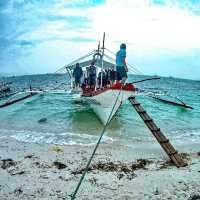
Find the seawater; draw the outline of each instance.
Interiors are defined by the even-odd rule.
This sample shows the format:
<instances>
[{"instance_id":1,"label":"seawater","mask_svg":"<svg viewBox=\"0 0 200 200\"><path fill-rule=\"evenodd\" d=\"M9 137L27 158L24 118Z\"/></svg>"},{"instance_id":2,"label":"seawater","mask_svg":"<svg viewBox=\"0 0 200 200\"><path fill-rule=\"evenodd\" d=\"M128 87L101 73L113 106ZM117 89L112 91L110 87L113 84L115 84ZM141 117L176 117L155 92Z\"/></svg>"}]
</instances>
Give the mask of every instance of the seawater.
<instances>
[{"instance_id":1,"label":"seawater","mask_svg":"<svg viewBox=\"0 0 200 200\"><path fill-rule=\"evenodd\" d=\"M31 98L5 108L0 109L0 137L11 137L21 141L67 145L93 145L96 141L103 127L101 122L91 108L86 104L81 101L80 95L69 92L59 94L49 93L39 94ZM159 93L166 93L173 96L177 96L194 108L193 110L181 108L163 103L146 96L137 96L138 100L148 112L157 124L170 139L178 143L200 142L200 81L189 80L173 78L162 78L159 80L149 81L137 84L137 87L149 92L153 91ZM151 142L154 140L151 134L128 101L126 101L108 127L102 142L108 143L112 143L116 141L126 144ZM68 83L69 81L66 75L45 74L47 75L35 75L0 78L5 81L12 82L12 87L17 91L24 91L31 85L33 89L52 89L64 82ZM149 76L141 76L129 75L130 82L146 78ZM46 118L47 122L42 123L37 122L42 118ZM4 102L9 99L1 99L0 103ZM61 87L63 89L67 87L64 83Z\"/></svg>"}]
</instances>

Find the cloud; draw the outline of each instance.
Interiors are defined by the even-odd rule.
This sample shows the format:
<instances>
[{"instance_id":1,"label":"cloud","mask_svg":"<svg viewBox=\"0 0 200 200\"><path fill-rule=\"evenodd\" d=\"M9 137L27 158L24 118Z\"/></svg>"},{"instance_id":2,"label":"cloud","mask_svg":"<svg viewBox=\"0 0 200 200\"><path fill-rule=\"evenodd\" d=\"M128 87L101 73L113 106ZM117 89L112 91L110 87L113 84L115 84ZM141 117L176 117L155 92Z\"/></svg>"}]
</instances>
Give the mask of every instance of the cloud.
<instances>
[{"instance_id":1,"label":"cloud","mask_svg":"<svg viewBox=\"0 0 200 200\"><path fill-rule=\"evenodd\" d=\"M103 4L107 1L105 0L76 0L72 1L68 0L69 1L63 1L65 6L65 7L70 8L74 9L73 8L77 9L78 8L83 9L87 9L89 8L98 6Z\"/></svg>"},{"instance_id":2,"label":"cloud","mask_svg":"<svg viewBox=\"0 0 200 200\"><path fill-rule=\"evenodd\" d=\"M87 14L87 9L100 4L104 1L95 1L92 4L88 1L65 1L61 0L53 1L55 0L35 1L13 0L2 2L1 0L0 7L0 26L1 30L0 35L0 70L13 71L22 70L36 73L37 71L40 72L42 67L39 63L41 63L46 66L51 65L45 57L50 54L50 48L52 48L51 52L51 57L58 61L55 57L61 58L57 54L59 48L62 48L61 43L65 44L65 48L71 48L71 42L80 43L90 42L90 43L95 41L95 39L87 37L87 32L90 27L90 20ZM78 50L74 56L79 54ZM61 62L65 62L62 57ZM49 48L46 47L49 42ZM36 60L38 63L36 63L32 59ZM32 66L34 62L36 66ZM25 69L29 67L29 71ZM84 46L82 47L88 51ZM71 49L70 52L74 52ZM36 53L40 51L40 54ZM69 55L73 58L73 55ZM57 67L56 63L54 67ZM12 58L12 60L7 61ZM46 63L44 63L45 59Z\"/></svg>"},{"instance_id":3,"label":"cloud","mask_svg":"<svg viewBox=\"0 0 200 200\"><path fill-rule=\"evenodd\" d=\"M85 11L81 11L80 8L76 9L74 8L68 9L64 8L64 5L72 5L71 1L61 1L61 0L56 3L50 4L57 1L50 0L46 1L30 1L16 0L12 0L9 4L1 7L0 14L1 38L5 38L10 41L9 44L15 43L15 40L34 40L40 41L49 39L52 40L52 38L65 39L68 37L81 37L80 32L87 31L90 27L90 22L91 20L87 17L87 13ZM80 4L82 5L85 1L75 1L75 4Z\"/></svg>"},{"instance_id":4,"label":"cloud","mask_svg":"<svg viewBox=\"0 0 200 200\"><path fill-rule=\"evenodd\" d=\"M57 67L60 63L64 64L85 53L92 49L97 45L97 41L102 38L103 31L106 31L106 46L116 52L121 42L127 43L127 58L129 62L138 64L144 72L149 73L149 66L151 66L151 72L156 71L165 74L162 68L166 63L175 67L177 72L181 74L181 67L184 63L180 61L182 59L186 63L190 63L190 67L197 67L199 63L198 59L194 60L194 57L189 55L199 55L200 33L200 2L185 0L180 1L168 0L103 0L47 0L43 1L11 0L6 1L4 0L0 2L0 48L3 65L7 65L6 61L12 54L12 59L13 65L9 64L12 71L16 63L23 65L24 61L29 69L34 68L34 70L40 72L41 68L33 66L31 59L36 60L35 66L39 66L41 62L46 66L51 65L49 69L52 69L52 63ZM57 55L59 48L66 52L73 49L66 57ZM43 59L47 55L57 61L48 63L48 59ZM160 69L154 66L161 66ZM25 67L20 68L25 70Z\"/></svg>"},{"instance_id":5,"label":"cloud","mask_svg":"<svg viewBox=\"0 0 200 200\"><path fill-rule=\"evenodd\" d=\"M180 0L182 1L177 0L173 1L175 0L152 0L151 3L152 4L163 6L173 7L177 7L181 9L185 9L189 10L189 11L199 15L200 13L200 1L198 0Z\"/></svg>"},{"instance_id":6,"label":"cloud","mask_svg":"<svg viewBox=\"0 0 200 200\"><path fill-rule=\"evenodd\" d=\"M68 41L77 42L96 42L98 41L94 38L90 38L78 37L71 37L73 38L69 38L65 39Z\"/></svg>"},{"instance_id":7,"label":"cloud","mask_svg":"<svg viewBox=\"0 0 200 200\"><path fill-rule=\"evenodd\" d=\"M147 49L151 50L153 47L164 48L181 51L190 48L197 48L200 43L200 25L200 17L192 13L186 9L182 9L176 6L171 7L167 5L165 6L159 6L156 4L152 4L152 2L143 0L139 1L134 0L128 1L120 0L116 1L112 0L108 0L104 5L94 8L90 9L90 15L93 16L93 25L92 23L93 30L93 34L96 35L104 30L108 33L110 40L125 40L125 42L133 42L140 50Z\"/></svg>"}]
</instances>

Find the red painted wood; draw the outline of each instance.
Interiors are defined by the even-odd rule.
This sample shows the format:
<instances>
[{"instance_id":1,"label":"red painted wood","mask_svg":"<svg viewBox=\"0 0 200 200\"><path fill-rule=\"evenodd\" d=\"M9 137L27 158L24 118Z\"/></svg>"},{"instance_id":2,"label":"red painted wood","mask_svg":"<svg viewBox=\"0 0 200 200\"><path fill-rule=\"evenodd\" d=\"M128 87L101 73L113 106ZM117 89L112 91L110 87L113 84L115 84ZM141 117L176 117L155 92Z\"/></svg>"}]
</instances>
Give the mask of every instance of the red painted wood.
<instances>
[{"instance_id":1,"label":"red painted wood","mask_svg":"<svg viewBox=\"0 0 200 200\"><path fill-rule=\"evenodd\" d=\"M130 83L125 84L123 87L122 87L122 85L123 84L118 82L114 84L110 87L105 87L101 89L97 89L96 91L88 88L84 88L83 91L82 97L83 96L87 97L91 96L95 96L109 90L119 90L122 88L122 90L127 91L134 91L135 89L134 85Z\"/></svg>"}]
</instances>

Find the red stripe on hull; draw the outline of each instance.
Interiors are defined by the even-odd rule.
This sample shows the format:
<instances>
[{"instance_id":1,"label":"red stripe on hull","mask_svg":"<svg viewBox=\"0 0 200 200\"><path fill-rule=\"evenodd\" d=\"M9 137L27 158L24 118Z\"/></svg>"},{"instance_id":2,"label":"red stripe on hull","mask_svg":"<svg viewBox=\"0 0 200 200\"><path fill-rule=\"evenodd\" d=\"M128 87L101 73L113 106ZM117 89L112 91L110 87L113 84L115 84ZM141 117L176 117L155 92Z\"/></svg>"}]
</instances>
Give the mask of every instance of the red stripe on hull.
<instances>
[{"instance_id":1,"label":"red stripe on hull","mask_svg":"<svg viewBox=\"0 0 200 200\"><path fill-rule=\"evenodd\" d=\"M121 83L117 82L119 83L114 84L110 87L106 87L101 89L94 90L90 89L83 89L83 93L82 96L86 97L95 96L100 94L106 91L111 90L120 90L122 88L122 90L127 91L134 91L135 89L134 85L130 83L125 84L123 87L122 87L122 83Z\"/></svg>"}]
</instances>

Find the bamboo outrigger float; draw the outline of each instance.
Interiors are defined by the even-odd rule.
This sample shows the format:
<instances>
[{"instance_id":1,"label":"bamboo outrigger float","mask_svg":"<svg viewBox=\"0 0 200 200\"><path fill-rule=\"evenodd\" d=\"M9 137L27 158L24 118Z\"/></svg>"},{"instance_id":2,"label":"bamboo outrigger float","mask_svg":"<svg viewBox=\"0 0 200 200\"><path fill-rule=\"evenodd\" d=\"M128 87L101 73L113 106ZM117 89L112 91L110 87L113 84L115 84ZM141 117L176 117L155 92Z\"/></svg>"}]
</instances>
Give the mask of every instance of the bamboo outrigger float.
<instances>
[{"instance_id":1,"label":"bamboo outrigger float","mask_svg":"<svg viewBox=\"0 0 200 200\"><path fill-rule=\"evenodd\" d=\"M0 105L0 108L4 108L14 104L18 102L20 102L24 100L32 97L36 95L38 93L32 92L31 93L19 98L17 98L13 100L7 101L4 103Z\"/></svg>"},{"instance_id":2,"label":"bamboo outrigger float","mask_svg":"<svg viewBox=\"0 0 200 200\"><path fill-rule=\"evenodd\" d=\"M151 95L150 97L155 99L164 103L171 104L172 105L181 107L190 109L194 109L194 108L188 105L187 105L181 100L177 98L175 98L179 101L181 102L179 103L180 102L176 102L165 99L158 97L155 95Z\"/></svg>"}]
</instances>

